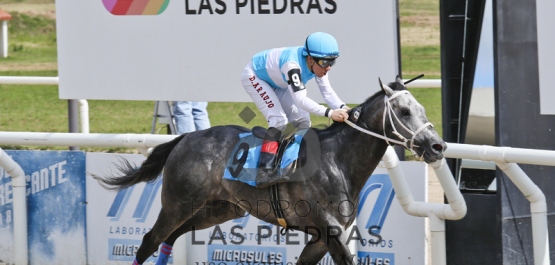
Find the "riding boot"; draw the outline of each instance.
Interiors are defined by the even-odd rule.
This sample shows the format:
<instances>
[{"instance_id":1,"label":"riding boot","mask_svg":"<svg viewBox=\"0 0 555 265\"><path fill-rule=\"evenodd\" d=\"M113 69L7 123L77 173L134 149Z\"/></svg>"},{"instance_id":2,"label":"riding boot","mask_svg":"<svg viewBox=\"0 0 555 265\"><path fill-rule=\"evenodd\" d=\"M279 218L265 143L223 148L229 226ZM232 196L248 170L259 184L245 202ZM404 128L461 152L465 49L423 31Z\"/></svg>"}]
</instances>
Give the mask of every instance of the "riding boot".
<instances>
[{"instance_id":1,"label":"riding boot","mask_svg":"<svg viewBox=\"0 0 555 265\"><path fill-rule=\"evenodd\" d=\"M256 184L258 188L264 188L269 186L275 183L279 179L277 175L279 170L276 167L276 160L279 143L278 142L281 135L281 131L273 127L270 127L267 132L263 141L259 160Z\"/></svg>"}]
</instances>

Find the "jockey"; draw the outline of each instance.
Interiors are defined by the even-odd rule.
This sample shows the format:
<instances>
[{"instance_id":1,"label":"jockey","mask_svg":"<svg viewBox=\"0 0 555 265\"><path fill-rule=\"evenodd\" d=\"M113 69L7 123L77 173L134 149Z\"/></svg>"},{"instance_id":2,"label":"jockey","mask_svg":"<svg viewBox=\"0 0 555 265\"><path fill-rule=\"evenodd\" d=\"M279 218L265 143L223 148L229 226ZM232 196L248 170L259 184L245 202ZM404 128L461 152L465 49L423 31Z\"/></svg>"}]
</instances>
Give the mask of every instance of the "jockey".
<instances>
[{"instance_id":1,"label":"jockey","mask_svg":"<svg viewBox=\"0 0 555 265\"><path fill-rule=\"evenodd\" d=\"M269 128L263 143L260 156L258 177L270 180L276 176L273 171L278 145L278 141L288 122L292 123L297 129L305 129L311 127L310 114L328 117L338 122L342 122L348 118L347 112L350 108L343 102L339 98L331 86L327 74L339 56L338 44L335 38L329 34L321 32L315 32L308 36L303 46L276 48L263 51L256 54L242 72L241 79L244 88L268 122ZM324 99L330 108L323 106L308 98L305 83L312 79L314 78Z\"/></svg>"}]
</instances>

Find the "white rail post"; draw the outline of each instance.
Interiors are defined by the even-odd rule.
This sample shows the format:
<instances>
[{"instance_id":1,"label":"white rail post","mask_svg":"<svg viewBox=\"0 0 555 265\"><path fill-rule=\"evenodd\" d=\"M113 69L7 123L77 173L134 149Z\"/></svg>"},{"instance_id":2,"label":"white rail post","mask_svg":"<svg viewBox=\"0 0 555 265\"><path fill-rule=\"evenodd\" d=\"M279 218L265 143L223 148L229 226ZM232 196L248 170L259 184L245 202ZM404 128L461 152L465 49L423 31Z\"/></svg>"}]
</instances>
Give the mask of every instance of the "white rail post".
<instances>
[{"instance_id":1,"label":"white rail post","mask_svg":"<svg viewBox=\"0 0 555 265\"><path fill-rule=\"evenodd\" d=\"M2 22L1 29L0 37L1 47L0 57L6 58L7 56L8 58L8 21L4 20L0 22Z\"/></svg>"},{"instance_id":2,"label":"white rail post","mask_svg":"<svg viewBox=\"0 0 555 265\"><path fill-rule=\"evenodd\" d=\"M530 202L532 227L534 262L535 265L545 265L550 264L546 201L545 195L516 163L522 163L536 165L540 165L555 166L555 151L551 150L539 150L518 148L470 145L466 144L448 143L448 147L445 152L446 157L492 161L500 168L517 187L521 192Z\"/></svg>"},{"instance_id":3,"label":"white rail post","mask_svg":"<svg viewBox=\"0 0 555 265\"><path fill-rule=\"evenodd\" d=\"M86 134L90 133L89 122L89 108L88 101L86 100L78 100L79 110L79 115L80 129L81 133L86 133Z\"/></svg>"},{"instance_id":4,"label":"white rail post","mask_svg":"<svg viewBox=\"0 0 555 265\"><path fill-rule=\"evenodd\" d=\"M43 85L58 85L59 83L59 77L46 77L26 76L0 76L0 84L22 84Z\"/></svg>"},{"instance_id":5,"label":"white rail post","mask_svg":"<svg viewBox=\"0 0 555 265\"><path fill-rule=\"evenodd\" d=\"M446 159L442 159L430 164L434 170L441 185L444 191L445 196L449 204L452 214L444 214L445 217L437 216L444 219L453 220L460 220L465 216L467 211L467 207L461 192L455 181L455 179L450 170L445 160Z\"/></svg>"},{"instance_id":6,"label":"white rail post","mask_svg":"<svg viewBox=\"0 0 555 265\"><path fill-rule=\"evenodd\" d=\"M0 148L0 166L12 177L13 199L13 217L14 239L14 245L15 265L28 265L28 248L27 213L26 190L26 185L25 174L21 167L10 157L6 154L4 150Z\"/></svg>"},{"instance_id":7,"label":"white rail post","mask_svg":"<svg viewBox=\"0 0 555 265\"><path fill-rule=\"evenodd\" d=\"M430 225L431 243L432 249L431 254L432 265L442 265L447 264L446 251L445 223L445 220L441 219L435 215L432 214L428 216Z\"/></svg>"},{"instance_id":8,"label":"white rail post","mask_svg":"<svg viewBox=\"0 0 555 265\"><path fill-rule=\"evenodd\" d=\"M432 236L432 261L433 265L446 265L446 250L445 227L444 220L458 220L463 218L466 214L467 210L464 198L459 190L449 169L444 159L435 162L430 164L434 169L443 188L446 194L449 204L442 204L414 201L412 194L401 169L399 163L396 153L392 147L388 147L382 159L383 164L387 169L398 200L404 211L410 215L430 218L430 228Z\"/></svg>"},{"instance_id":9,"label":"white rail post","mask_svg":"<svg viewBox=\"0 0 555 265\"><path fill-rule=\"evenodd\" d=\"M8 13L0 9L0 19L1 23L0 36L0 57L8 57L8 20L12 20L12 16Z\"/></svg>"},{"instance_id":10,"label":"white rail post","mask_svg":"<svg viewBox=\"0 0 555 265\"><path fill-rule=\"evenodd\" d=\"M534 265L550 265L547 215L547 208L545 195L543 193L524 172L516 163L508 163L496 162L496 164L511 180L529 201L530 201L533 243L534 261Z\"/></svg>"}]
</instances>

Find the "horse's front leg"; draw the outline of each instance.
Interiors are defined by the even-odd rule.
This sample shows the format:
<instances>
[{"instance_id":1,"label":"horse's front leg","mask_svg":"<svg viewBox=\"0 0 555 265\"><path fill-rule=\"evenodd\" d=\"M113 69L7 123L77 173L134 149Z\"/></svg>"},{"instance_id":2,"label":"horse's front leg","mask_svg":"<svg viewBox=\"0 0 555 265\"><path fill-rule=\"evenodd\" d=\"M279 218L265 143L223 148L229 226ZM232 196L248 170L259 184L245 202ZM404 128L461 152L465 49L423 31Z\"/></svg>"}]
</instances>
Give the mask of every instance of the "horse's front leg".
<instances>
[{"instance_id":1,"label":"horse's front leg","mask_svg":"<svg viewBox=\"0 0 555 265\"><path fill-rule=\"evenodd\" d=\"M325 255L328 251L328 250L325 244L321 241L317 241L317 242L306 245L303 250L297 261L297 265L314 265L318 263ZM315 236L313 236L311 240L313 240Z\"/></svg>"},{"instance_id":2,"label":"horse's front leg","mask_svg":"<svg viewBox=\"0 0 555 265\"><path fill-rule=\"evenodd\" d=\"M337 265L349 265L356 264L356 262L353 255L348 247L347 240L348 235L343 227L338 225L329 225L323 229L323 236L322 240L330 253L330 255L333 259Z\"/></svg>"}]
</instances>

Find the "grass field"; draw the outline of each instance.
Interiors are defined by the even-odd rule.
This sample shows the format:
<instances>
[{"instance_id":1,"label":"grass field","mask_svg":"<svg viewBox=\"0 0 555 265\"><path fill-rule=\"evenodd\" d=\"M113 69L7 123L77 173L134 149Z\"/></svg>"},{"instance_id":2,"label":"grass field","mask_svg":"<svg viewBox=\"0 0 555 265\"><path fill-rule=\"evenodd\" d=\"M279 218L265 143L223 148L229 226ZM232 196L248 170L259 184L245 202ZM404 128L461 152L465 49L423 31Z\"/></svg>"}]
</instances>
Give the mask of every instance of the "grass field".
<instances>
[{"instance_id":1,"label":"grass field","mask_svg":"<svg viewBox=\"0 0 555 265\"><path fill-rule=\"evenodd\" d=\"M9 12L14 17L9 23L9 58L0 58L0 76L57 76L56 26L54 0L3 0L0 8ZM57 86L33 85L0 85L0 131L64 132L68 132L67 101L58 99ZM404 77L411 77L422 73L426 74L426 78L440 78L439 19L439 2L430 0L400 0L402 73ZM111 101L89 100L90 133L150 133L155 101ZM235 124L250 127L257 125L266 126L265 122L261 114L257 112L257 117L247 125L237 115L246 107L257 110L253 103L210 103L208 109L212 125ZM426 89L410 89L416 98L426 107L428 117L441 134L441 93L439 87ZM122 152L136 152L130 149L84 148L82 150L93 151ZM66 149L66 147L59 147L0 146L5 149L23 148L28 149ZM328 124L327 118L313 116L313 125ZM158 133L167 133L160 124L157 129Z\"/></svg>"}]
</instances>

